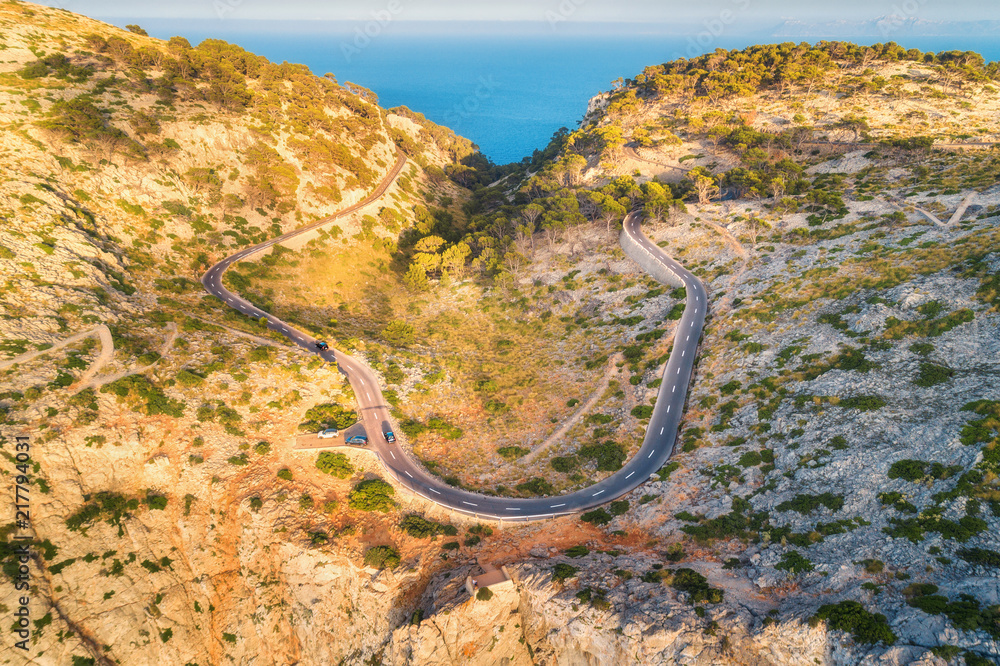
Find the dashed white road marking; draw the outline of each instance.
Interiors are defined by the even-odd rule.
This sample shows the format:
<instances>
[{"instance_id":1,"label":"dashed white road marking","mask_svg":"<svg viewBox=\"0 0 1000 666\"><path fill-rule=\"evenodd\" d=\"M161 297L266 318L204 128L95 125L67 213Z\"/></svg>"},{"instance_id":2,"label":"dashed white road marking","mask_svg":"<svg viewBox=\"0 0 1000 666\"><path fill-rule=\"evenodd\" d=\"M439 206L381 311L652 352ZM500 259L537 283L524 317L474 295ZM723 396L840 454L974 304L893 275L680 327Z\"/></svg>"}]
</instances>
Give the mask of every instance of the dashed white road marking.
<instances>
[{"instance_id":1,"label":"dashed white road marking","mask_svg":"<svg viewBox=\"0 0 1000 666\"><path fill-rule=\"evenodd\" d=\"M407 475L408 476L412 479L413 477L411 473L407 470L404 470Z\"/></svg>"},{"instance_id":2,"label":"dashed white road marking","mask_svg":"<svg viewBox=\"0 0 1000 666\"><path fill-rule=\"evenodd\" d=\"M665 427L661 427L660 434L662 435L664 433Z\"/></svg>"},{"instance_id":3,"label":"dashed white road marking","mask_svg":"<svg viewBox=\"0 0 1000 666\"><path fill-rule=\"evenodd\" d=\"M430 490L436 494L441 495L441 493L432 487L429 487L429 491Z\"/></svg>"},{"instance_id":4,"label":"dashed white road marking","mask_svg":"<svg viewBox=\"0 0 1000 666\"><path fill-rule=\"evenodd\" d=\"M677 385L673 386L672 393L675 393L676 391L676 386Z\"/></svg>"},{"instance_id":5,"label":"dashed white road marking","mask_svg":"<svg viewBox=\"0 0 1000 666\"><path fill-rule=\"evenodd\" d=\"M564 502L563 504L551 505L550 508L558 508L566 506L566 505Z\"/></svg>"},{"instance_id":6,"label":"dashed white road marking","mask_svg":"<svg viewBox=\"0 0 1000 666\"><path fill-rule=\"evenodd\" d=\"M633 472L630 472L625 478L627 479L631 477L631 476L635 474L634 470Z\"/></svg>"},{"instance_id":7,"label":"dashed white road marking","mask_svg":"<svg viewBox=\"0 0 1000 666\"><path fill-rule=\"evenodd\" d=\"M671 407L669 404L667 408L667 413L669 413L671 408Z\"/></svg>"},{"instance_id":8,"label":"dashed white road marking","mask_svg":"<svg viewBox=\"0 0 1000 666\"><path fill-rule=\"evenodd\" d=\"M390 449L390 454L395 461L395 457L394 454Z\"/></svg>"},{"instance_id":9,"label":"dashed white road marking","mask_svg":"<svg viewBox=\"0 0 1000 666\"><path fill-rule=\"evenodd\" d=\"M649 459L650 458L655 454L655 450L651 451L651 452L647 458Z\"/></svg>"},{"instance_id":10,"label":"dashed white road marking","mask_svg":"<svg viewBox=\"0 0 1000 666\"><path fill-rule=\"evenodd\" d=\"M513 508L509 507L505 510L510 511L519 511L522 509L518 508Z\"/></svg>"},{"instance_id":11,"label":"dashed white road marking","mask_svg":"<svg viewBox=\"0 0 1000 666\"><path fill-rule=\"evenodd\" d=\"M461 502L466 505L473 506L475 507L479 505L469 502L465 501Z\"/></svg>"},{"instance_id":12,"label":"dashed white road marking","mask_svg":"<svg viewBox=\"0 0 1000 666\"><path fill-rule=\"evenodd\" d=\"M592 495L593 496L595 497L605 492L603 489L597 492Z\"/></svg>"}]
</instances>

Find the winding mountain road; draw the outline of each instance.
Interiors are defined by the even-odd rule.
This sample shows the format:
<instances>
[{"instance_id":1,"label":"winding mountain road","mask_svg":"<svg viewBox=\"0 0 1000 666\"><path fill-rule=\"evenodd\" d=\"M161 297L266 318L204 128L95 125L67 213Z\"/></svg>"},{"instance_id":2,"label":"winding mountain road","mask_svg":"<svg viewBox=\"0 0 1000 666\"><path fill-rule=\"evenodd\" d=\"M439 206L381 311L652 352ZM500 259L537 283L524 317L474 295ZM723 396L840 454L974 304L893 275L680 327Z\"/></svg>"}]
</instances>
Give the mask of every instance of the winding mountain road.
<instances>
[{"instance_id":1,"label":"winding mountain road","mask_svg":"<svg viewBox=\"0 0 1000 666\"><path fill-rule=\"evenodd\" d=\"M206 290L243 314L254 318L267 317L269 328L279 332L300 346L330 362L335 361L347 376L358 400L361 420L369 436L368 449L374 452L397 482L423 498L455 511L481 518L511 521L529 521L576 513L592 509L630 492L648 480L669 458L673 450L707 309L707 293L700 281L646 238L640 230L640 214L632 213L625 218L623 231L687 286L687 304L676 330L674 346L665 369L659 395L641 449L619 472L590 487L562 496L525 499L489 496L455 488L431 475L396 443L387 443L382 435L391 422L390 412L373 371L356 359L332 349L316 353L313 338L263 311L223 286L222 279L228 267L276 244L344 216L374 201L386 191L406 163L401 154L394 168L375 191L363 201L335 215L261 244L242 250L210 268L201 279Z\"/></svg>"}]
</instances>

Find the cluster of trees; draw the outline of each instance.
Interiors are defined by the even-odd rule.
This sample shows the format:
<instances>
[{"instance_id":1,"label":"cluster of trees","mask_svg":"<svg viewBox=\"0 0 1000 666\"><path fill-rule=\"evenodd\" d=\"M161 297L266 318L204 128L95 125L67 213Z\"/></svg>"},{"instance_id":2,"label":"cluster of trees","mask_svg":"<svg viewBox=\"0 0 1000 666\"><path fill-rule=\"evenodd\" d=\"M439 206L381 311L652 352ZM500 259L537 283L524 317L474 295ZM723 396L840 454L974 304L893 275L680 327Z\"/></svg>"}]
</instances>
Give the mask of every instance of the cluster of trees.
<instances>
[{"instance_id":1,"label":"cluster of trees","mask_svg":"<svg viewBox=\"0 0 1000 666\"><path fill-rule=\"evenodd\" d=\"M97 73L106 74L84 95L55 103L41 126L106 153L108 160L116 151L138 159L176 147L176 142L155 142L163 113L179 102L209 103L222 113L253 116L263 139L246 150L245 157L252 172L246 183L246 202L252 206L273 208L293 198L300 184L296 172L269 143L280 131L290 134L288 145L309 172L312 190L330 202L340 202L342 189L373 187L379 175L364 156L382 141L383 117L373 94L358 86L338 84L334 75L314 76L306 66L286 63L276 64L221 40L206 40L194 47L183 37L173 37L164 48L149 42L137 46L132 38L91 34L84 38L86 46L98 59L98 64L77 64L64 55L48 56L28 65L19 74L24 78L57 77L77 83ZM111 110L99 108L102 95L116 88L126 88L130 94L154 93L160 101L153 110L131 113L117 119ZM129 133L112 125L112 120L126 121L131 129Z\"/></svg>"},{"instance_id":2,"label":"cluster of trees","mask_svg":"<svg viewBox=\"0 0 1000 666\"><path fill-rule=\"evenodd\" d=\"M468 269L481 276L503 280L517 274L538 241L538 235L550 244L567 232L573 232L591 225L603 227L607 233L631 210L642 209L652 221L667 221L674 210L684 210L683 199L696 190L694 182L670 184L653 181L639 185L632 176L621 176L601 188L590 190L583 187L583 174L588 165L587 159L575 151L588 149L592 144L585 138L561 130L554 135L552 145L564 150L563 156L538 166L539 171L523 181L518 189L511 192L509 183L483 184L496 173L491 170L462 182L472 189L472 198L464 207L465 220L462 226L446 211L417 209L417 223L401 237L399 247L407 261L406 283L414 290L427 289L429 277L447 279L464 276Z\"/></svg>"},{"instance_id":3,"label":"cluster of trees","mask_svg":"<svg viewBox=\"0 0 1000 666\"><path fill-rule=\"evenodd\" d=\"M762 90L774 90L781 93L800 87L811 93L815 87L824 83L831 72L841 75L846 67L857 67L861 72L878 63L908 61L929 64L936 67L943 84L947 87L963 81L982 83L1000 77L1000 64L986 62L982 56L974 52L950 51L934 54L912 49L907 50L893 42L868 47L839 41L822 41L815 45L788 43L755 46L739 51L720 49L693 59L682 59L661 65L649 67L613 94L609 104L609 110L627 115L637 108L637 97L678 96L685 99L705 98L714 104L725 98L752 96ZM889 84L869 79L869 83L878 88ZM856 92L872 92L871 87L862 85Z\"/></svg>"}]
</instances>

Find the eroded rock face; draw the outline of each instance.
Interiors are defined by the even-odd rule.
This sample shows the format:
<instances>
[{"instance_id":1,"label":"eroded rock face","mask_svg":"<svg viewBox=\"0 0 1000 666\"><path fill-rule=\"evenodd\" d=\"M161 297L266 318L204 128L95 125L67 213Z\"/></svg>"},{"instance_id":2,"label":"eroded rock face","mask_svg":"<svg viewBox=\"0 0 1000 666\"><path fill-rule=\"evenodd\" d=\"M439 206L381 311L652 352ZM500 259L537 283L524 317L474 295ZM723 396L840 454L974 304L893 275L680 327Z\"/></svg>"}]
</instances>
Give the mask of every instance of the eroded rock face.
<instances>
[{"instance_id":1,"label":"eroded rock face","mask_svg":"<svg viewBox=\"0 0 1000 666\"><path fill-rule=\"evenodd\" d=\"M826 659L828 636L822 627L812 628L796 620L763 628L751 612L742 607L719 605L702 617L671 588L639 581L619 582L603 571L606 564L600 560L583 562L579 579L554 585L549 563L532 561L510 568L515 584L498 587L489 601L477 601L463 587L466 569L449 572L434 579L425 591L421 605L425 613L420 622L395 629L386 655L390 663L431 665L461 663L492 665L542 664L554 666L583 666L641 664L710 664L757 665L814 663ZM592 604L576 596L582 588L611 584L617 585L605 593L607 603Z\"/></svg>"}]
</instances>

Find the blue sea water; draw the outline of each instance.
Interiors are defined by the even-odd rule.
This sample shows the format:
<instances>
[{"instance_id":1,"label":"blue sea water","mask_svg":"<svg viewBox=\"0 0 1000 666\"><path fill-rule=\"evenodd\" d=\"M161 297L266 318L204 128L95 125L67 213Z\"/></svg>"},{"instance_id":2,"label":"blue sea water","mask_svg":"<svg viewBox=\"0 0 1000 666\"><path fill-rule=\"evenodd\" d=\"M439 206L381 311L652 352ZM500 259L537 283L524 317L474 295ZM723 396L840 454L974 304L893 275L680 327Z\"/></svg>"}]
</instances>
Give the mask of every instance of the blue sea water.
<instances>
[{"instance_id":1,"label":"blue sea water","mask_svg":"<svg viewBox=\"0 0 1000 666\"><path fill-rule=\"evenodd\" d=\"M406 106L474 141L485 155L497 163L515 162L546 146L553 133L561 127L575 127L586 111L589 98L611 87L617 77L633 77L647 66L720 48L741 48L752 44L779 41L756 35L715 39L706 47L698 46L690 37L658 34L560 34L557 30L510 34L396 34L389 25L367 42L346 26L324 32L313 29L299 32L232 29L225 23L163 24L148 20L141 21L152 36L166 38L179 33L195 44L208 37L225 39L277 62L306 63L315 74L333 73L341 83L350 81L375 91L384 107ZM936 51L955 49L979 51L990 60L1000 59L1000 43L990 39L937 38L900 39L905 47Z\"/></svg>"}]
</instances>

